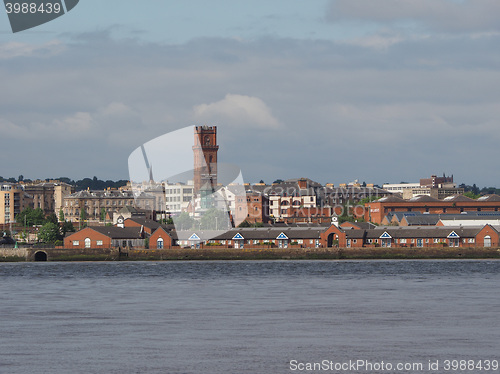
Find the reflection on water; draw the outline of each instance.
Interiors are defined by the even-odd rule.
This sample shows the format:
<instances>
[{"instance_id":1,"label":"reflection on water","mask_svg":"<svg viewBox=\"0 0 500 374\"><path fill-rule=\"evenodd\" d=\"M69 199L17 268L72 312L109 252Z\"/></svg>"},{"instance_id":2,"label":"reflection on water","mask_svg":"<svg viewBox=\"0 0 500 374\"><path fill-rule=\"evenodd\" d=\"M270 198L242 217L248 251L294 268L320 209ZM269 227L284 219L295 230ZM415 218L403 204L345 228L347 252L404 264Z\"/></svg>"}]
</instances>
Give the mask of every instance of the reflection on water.
<instances>
[{"instance_id":1,"label":"reflection on water","mask_svg":"<svg viewBox=\"0 0 500 374\"><path fill-rule=\"evenodd\" d=\"M499 359L500 261L320 261L218 262L186 262L58 263L22 263L0 264L0 373L290 373L289 360L304 362L327 360L420 361L454 359Z\"/></svg>"}]
</instances>

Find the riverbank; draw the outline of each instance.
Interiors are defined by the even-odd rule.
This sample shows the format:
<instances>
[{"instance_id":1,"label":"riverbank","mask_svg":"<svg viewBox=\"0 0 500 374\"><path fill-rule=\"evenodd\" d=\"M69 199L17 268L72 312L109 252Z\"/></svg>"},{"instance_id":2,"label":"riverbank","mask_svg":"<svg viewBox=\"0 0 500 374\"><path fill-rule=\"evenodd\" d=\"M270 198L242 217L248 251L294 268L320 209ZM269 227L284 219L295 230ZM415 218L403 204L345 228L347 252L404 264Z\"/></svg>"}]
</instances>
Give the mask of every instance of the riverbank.
<instances>
[{"instance_id":1,"label":"riverbank","mask_svg":"<svg viewBox=\"0 0 500 374\"><path fill-rule=\"evenodd\" d=\"M116 249L80 249L76 250L66 249L0 249L0 262L41 261L168 261L191 260L312 260L373 259L500 259L500 248L445 248L315 248L293 249L280 249L276 248L262 249L247 248L243 249L212 248L208 249L165 249L159 250L137 249L120 252Z\"/></svg>"}]
</instances>

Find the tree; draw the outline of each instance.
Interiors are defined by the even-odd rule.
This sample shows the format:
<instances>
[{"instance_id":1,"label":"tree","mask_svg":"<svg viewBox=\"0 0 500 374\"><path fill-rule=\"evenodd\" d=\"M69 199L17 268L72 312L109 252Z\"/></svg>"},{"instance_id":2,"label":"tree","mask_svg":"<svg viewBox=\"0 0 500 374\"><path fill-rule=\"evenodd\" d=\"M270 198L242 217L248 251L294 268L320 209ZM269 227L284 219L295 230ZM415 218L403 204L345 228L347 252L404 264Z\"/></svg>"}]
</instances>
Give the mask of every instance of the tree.
<instances>
[{"instance_id":1,"label":"tree","mask_svg":"<svg viewBox=\"0 0 500 374\"><path fill-rule=\"evenodd\" d=\"M246 228L250 227L250 223L248 221L244 220L243 223L242 221L238 227L241 228Z\"/></svg>"},{"instance_id":2,"label":"tree","mask_svg":"<svg viewBox=\"0 0 500 374\"><path fill-rule=\"evenodd\" d=\"M204 213L200 221L200 228L207 230L220 230L229 229L230 225L227 213L216 208L212 208Z\"/></svg>"},{"instance_id":3,"label":"tree","mask_svg":"<svg viewBox=\"0 0 500 374\"><path fill-rule=\"evenodd\" d=\"M60 209L59 214L59 221L61 222L65 222L65 220L64 213L62 209Z\"/></svg>"},{"instance_id":4,"label":"tree","mask_svg":"<svg viewBox=\"0 0 500 374\"><path fill-rule=\"evenodd\" d=\"M60 230L59 226L53 223L53 222L49 222L45 224L39 229L38 235L38 239L40 242L49 243L53 243L60 239L61 237Z\"/></svg>"},{"instance_id":5,"label":"tree","mask_svg":"<svg viewBox=\"0 0 500 374\"><path fill-rule=\"evenodd\" d=\"M80 227L84 227L82 228L86 227L86 225L85 221L87 218L86 212L85 209L81 209L80 214ZM82 225L83 223L83 226Z\"/></svg>"},{"instance_id":6,"label":"tree","mask_svg":"<svg viewBox=\"0 0 500 374\"><path fill-rule=\"evenodd\" d=\"M174 219L174 221L177 230L188 230L194 227L194 222L195 222L193 218L189 216L190 215L186 212L182 212L179 216Z\"/></svg>"},{"instance_id":7,"label":"tree","mask_svg":"<svg viewBox=\"0 0 500 374\"><path fill-rule=\"evenodd\" d=\"M278 179L274 181L273 184L280 184L284 182L282 179Z\"/></svg>"},{"instance_id":8,"label":"tree","mask_svg":"<svg viewBox=\"0 0 500 374\"><path fill-rule=\"evenodd\" d=\"M475 194L474 192L470 191L466 192L463 195L472 199L476 199L480 197L480 194Z\"/></svg>"},{"instance_id":9,"label":"tree","mask_svg":"<svg viewBox=\"0 0 500 374\"><path fill-rule=\"evenodd\" d=\"M106 209L103 207L102 206L100 213L100 219L101 221L105 221L106 219Z\"/></svg>"},{"instance_id":10,"label":"tree","mask_svg":"<svg viewBox=\"0 0 500 374\"><path fill-rule=\"evenodd\" d=\"M32 209L30 206L23 210L23 211L16 215L16 222L24 225L25 223L29 227L35 225L42 225L45 221L45 216L43 210L40 208Z\"/></svg>"},{"instance_id":11,"label":"tree","mask_svg":"<svg viewBox=\"0 0 500 374\"><path fill-rule=\"evenodd\" d=\"M65 221L62 225L61 228L62 237L64 237L65 236L67 232L74 232L75 230L73 223L69 221Z\"/></svg>"},{"instance_id":12,"label":"tree","mask_svg":"<svg viewBox=\"0 0 500 374\"><path fill-rule=\"evenodd\" d=\"M51 222L55 224L58 224L58 219L55 213L50 213L46 218L45 222Z\"/></svg>"}]
</instances>

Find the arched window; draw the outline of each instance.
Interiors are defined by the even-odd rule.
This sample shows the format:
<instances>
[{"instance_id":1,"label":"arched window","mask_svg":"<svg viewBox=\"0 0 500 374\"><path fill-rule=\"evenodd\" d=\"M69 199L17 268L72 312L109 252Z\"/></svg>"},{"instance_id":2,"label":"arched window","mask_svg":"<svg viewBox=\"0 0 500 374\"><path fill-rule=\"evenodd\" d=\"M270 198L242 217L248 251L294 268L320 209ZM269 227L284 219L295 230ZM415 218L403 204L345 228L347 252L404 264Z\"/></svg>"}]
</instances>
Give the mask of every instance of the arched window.
<instances>
[{"instance_id":1,"label":"arched window","mask_svg":"<svg viewBox=\"0 0 500 374\"><path fill-rule=\"evenodd\" d=\"M491 247L491 237L488 235L484 237L484 247Z\"/></svg>"},{"instance_id":2,"label":"arched window","mask_svg":"<svg viewBox=\"0 0 500 374\"><path fill-rule=\"evenodd\" d=\"M157 243L157 249L163 249L164 247L164 242L162 238L160 238L162 237L158 238Z\"/></svg>"},{"instance_id":3,"label":"arched window","mask_svg":"<svg viewBox=\"0 0 500 374\"><path fill-rule=\"evenodd\" d=\"M89 238L85 238L85 248L91 248L91 239Z\"/></svg>"}]
</instances>

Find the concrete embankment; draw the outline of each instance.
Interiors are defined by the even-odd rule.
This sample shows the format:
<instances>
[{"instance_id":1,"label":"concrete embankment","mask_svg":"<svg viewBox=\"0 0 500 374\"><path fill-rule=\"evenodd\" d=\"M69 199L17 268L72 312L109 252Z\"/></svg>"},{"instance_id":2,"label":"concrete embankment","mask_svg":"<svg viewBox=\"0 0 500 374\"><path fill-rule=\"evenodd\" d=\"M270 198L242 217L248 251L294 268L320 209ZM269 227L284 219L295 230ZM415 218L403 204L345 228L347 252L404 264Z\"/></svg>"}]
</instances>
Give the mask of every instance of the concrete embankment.
<instances>
[{"instance_id":1,"label":"concrete embankment","mask_svg":"<svg viewBox=\"0 0 500 374\"><path fill-rule=\"evenodd\" d=\"M194 260L275 260L288 259L292 260L317 259L330 259L334 260L347 259L478 259L493 259L500 258L500 249L496 248L378 248L319 248L285 249L272 248L266 249L255 249L251 248L239 249L215 248L193 249L164 249L160 250L138 249L133 249L121 252L116 249L75 249L31 248L27 249L20 248L16 249L0 249L0 261L131 261Z\"/></svg>"}]
</instances>

